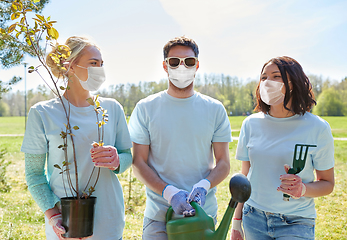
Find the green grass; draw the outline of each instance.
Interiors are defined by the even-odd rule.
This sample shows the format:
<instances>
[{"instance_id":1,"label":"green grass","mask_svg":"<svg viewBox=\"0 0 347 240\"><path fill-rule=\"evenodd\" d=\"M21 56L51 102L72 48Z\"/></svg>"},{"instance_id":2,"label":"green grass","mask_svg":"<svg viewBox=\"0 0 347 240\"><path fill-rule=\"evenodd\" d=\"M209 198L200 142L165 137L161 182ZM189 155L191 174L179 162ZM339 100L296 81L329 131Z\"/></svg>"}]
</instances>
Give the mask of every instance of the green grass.
<instances>
[{"instance_id":1,"label":"green grass","mask_svg":"<svg viewBox=\"0 0 347 240\"><path fill-rule=\"evenodd\" d=\"M0 117L0 134L24 134L25 128L25 117Z\"/></svg>"},{"instance_id":2,"label":"green grass","mask_svg":"<svg viewBox=\"0 0 347 240\"><path fill-rule=\"evenodd\" d=\"M347 117L343 116L344 117L332 117L326 116L321 118L325 119L330 125L332 130L333 137L343 138L346 138L347 136Z\"/></svg>"},{"instance_id":3,"label":"green grass","mask_svg":"<svg viewBox=\"0 0 347 240\"><path fill-rule=\"evenodd\" d=\"M43 214L34 201L28 191L25 183L24 164L24 154L20 152L20 148L23 137L0 137L0 148L7 148L6 161L12 162L7 169L7 180L11 187L11 191L6 193L0 193L0 239L8 240L21 239L35 240L45 239ZM335 141L335 176L336 182L334 192L329 195L315 199L317 212L316 231L316 239L338 240L346 239L347 233L347 216L345 211L347 208L347 141ZM144 185L137 180L130 169L119 176L120 182L122 183L126 208L126 223L123 238L132 240L141 239L143 214L145 206L145 202ZM217 196L219 208L218 215L218 220L221 220L230 198L230 194L228 188L229 181L232 174L240 171L241 165L240 161L235 160L236 140L229 145L230 152L231 166L230 174L218 187ZM24 133L24 118L13 120L15 127L9 124L11 118L0 118L0 134L19 134ZM335 137L334 129L339 129L340 136L347 136L347 117L324 117L330 124ZM230 117L231 127L237 132L233 132L233 136L238 136L238 132L245 117ZM8 132L1 132L3 128ZM231 239L229 233L227 239ZM4 128L3 123L8 125ZM20 132L18 128L22 129Z\"/></svg>"}]
</instances>

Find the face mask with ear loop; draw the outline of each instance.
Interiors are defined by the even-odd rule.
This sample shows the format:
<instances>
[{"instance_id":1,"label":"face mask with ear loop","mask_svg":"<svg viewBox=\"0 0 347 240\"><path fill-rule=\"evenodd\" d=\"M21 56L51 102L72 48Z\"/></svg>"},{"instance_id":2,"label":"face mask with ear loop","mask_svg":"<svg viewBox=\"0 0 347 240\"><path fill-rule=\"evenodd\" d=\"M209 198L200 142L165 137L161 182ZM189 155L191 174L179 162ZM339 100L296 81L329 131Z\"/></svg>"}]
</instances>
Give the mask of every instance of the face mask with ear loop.
<instances>
[{"instance_id":1,"label":"face mask with ear loop","mask_svg":"<svg viewBox=\"0 0 347 240\"><path fill-rule=\"evenodd\" d=\"M169 76L169 80L178 88L180 88L182 89L190 85L193 81L195 77L196 69L196 67L188 68L187 68L183 65L179 65L179 67L173 69L169 66L167 66Z\"/></svg>"},{"instance_id":2,"label":"face mask with ear loop","mask_svg":"<svg viewBox=\"0 0 347 240\"><path fill-rule=\"evenodd\" d=\"M90 91L97 91L105 80L105 75L104 68L102 67L90 67L86 68L78 65L75 66L89 70L88 71L88 77L86 81L82 81L74 72L75 77L79 80L81 85L85 90Z\"/></svg>"},{"instance_id":3,"label":"face mask with ear loop","mask_svg":"<svg viewBox=\"0 0 347 240\"><path fill-rule=\"evenodd\" d=\"M263 80L265 81L261 81L259 89L261 100L268 105L277 105L281 103L283 103L285 95L285 94L282 93L282 89L285 83L271 80Z\"/></svg>"}]
</instances>

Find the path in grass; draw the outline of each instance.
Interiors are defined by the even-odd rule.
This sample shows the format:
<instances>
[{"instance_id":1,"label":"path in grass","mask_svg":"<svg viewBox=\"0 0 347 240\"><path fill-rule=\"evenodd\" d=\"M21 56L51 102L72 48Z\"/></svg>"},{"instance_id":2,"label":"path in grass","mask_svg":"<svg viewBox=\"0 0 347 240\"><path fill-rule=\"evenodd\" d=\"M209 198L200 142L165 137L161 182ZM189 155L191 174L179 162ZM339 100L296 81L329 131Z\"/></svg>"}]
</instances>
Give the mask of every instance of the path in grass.
<instances>
[{"instance_id":1,"label":"path in grass","mask_svg":"<svg viewBox=\"0 0 347 240\"><path fill-rule=\"evenodd\" d=\"M24 136L24 134L0 134L0 137L13 137ZM347 141L347 138L334 138L334 140L336 140ZM238 141L239 137L232 137L232 139ZM238 130L232 130L235 131L240 131Z\"/></svg>"}]
</instances>

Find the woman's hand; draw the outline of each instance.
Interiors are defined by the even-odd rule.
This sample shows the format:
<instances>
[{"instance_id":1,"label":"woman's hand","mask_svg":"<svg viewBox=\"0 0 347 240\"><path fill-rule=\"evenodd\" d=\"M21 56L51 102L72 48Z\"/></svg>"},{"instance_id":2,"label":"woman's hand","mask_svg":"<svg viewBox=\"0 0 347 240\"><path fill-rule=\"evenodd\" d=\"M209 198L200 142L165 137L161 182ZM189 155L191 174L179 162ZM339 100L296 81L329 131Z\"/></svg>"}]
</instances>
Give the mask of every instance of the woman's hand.
<instances>
[{"instance_id":1,"label":"woman's hand","mask_svg":"<svg viewBox=\"0 0 347 240\"><path fill-rule=\"evenodd\" d=\"M280 176L281 184L277 189L277 191L281 191L289 195L294 199L298 199L303 196L306 192L306 187L304 183L302 183L302 179L298 176L293 174L286 174ZM287 173L290 168L288 164L284 166L286 173Z\"/></svg>"},{"instance_id":2,"label":"woman's hand","mask_svg":"<svg viewBox=\"0 0 347 240\"><path fill-rule=\"evenodd\" d=\"M93 160L95 166L97 167L101 167L108 168L111 170L116 170L119 166L119 158L116 147L110 146L102 146L94 145L93 143L93 147L90 151L92 160Z\"/></svg>"},{"instance_id":3,"label":"woman's hand","mask_svg":"<svg viewBox=\"0 0 347 240\"><path fill-rule=\"evenodd\" d=\"M244 234L241 226L242 224L242 219L233 218L232 223L231 236L230 240L243 240L244 238Z\"/></svg>"}]
</instances>

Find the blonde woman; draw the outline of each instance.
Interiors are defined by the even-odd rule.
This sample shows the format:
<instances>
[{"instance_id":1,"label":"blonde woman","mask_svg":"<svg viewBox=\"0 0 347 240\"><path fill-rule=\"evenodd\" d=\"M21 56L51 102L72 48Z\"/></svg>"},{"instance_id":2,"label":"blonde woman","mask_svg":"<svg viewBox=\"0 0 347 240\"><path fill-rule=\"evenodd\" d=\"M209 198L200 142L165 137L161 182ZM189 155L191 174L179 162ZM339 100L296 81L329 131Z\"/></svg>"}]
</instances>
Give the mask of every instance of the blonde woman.
<instances>
[{"instance_id":1,"label":"blonde woman","mask_svg":"<svg viewBox=\"0 0 347 240\"><path fill-rule=\"evenodd\" d=\"M78 126L79 130L73 132L75 145L80 187L87 185L88 180L94 166L100 168L100 176L93 196L97 197L95 209L94 234L90 239L115 240L121 239L125 223L123 194L121 185L116 175L125 171L132 163L132 156L130 150L132 146L122 106L116 100L100 97L99 101L102 107L108 110L109 120L105 127L104 146L92 147L92 143L98 139L95 110L85 99L94 98L91 91L96 91L105 80L102 57L98 47L85 38L73 36L68 39L65 44L71 48L71 55L65 64L68 69L63 78L68 81L68 89L63 94L62 99L66 107L70 102L70 120L71 126ZM54 167L55 163L61 166L64 159L64 152L57 147L63 143L60 133L65 127L66 119L59 97L51 100L37 103L29 110L27 125L21 151L25 153L25 169L28 188L37 204L45 214L46 228L46 236L48 240L64 239L61 234L65 233L65 229L61 224L61 214L59 208L60 197L66 197L60 170ZM51 68L52 73L58 77L59 71L55 68L55 64L50 64L49 56L46 61ZM72 148L68 151L69 159L73 158ZM70 167L70 174L74 178L74 168Z\"/></svg>"}]
</instances>

